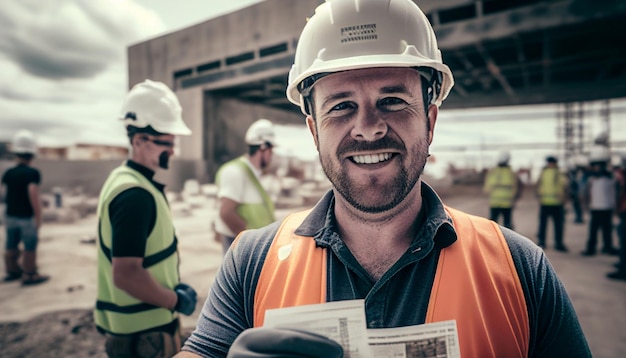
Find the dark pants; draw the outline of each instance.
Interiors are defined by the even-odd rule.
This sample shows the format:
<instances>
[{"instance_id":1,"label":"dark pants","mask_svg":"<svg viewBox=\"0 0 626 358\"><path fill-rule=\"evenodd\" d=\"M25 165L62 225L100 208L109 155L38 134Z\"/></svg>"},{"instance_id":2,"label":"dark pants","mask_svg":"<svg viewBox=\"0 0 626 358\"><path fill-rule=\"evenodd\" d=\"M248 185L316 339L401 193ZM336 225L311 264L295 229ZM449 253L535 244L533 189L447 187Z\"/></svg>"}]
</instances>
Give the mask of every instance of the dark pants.
<instances>
[{"instance_id":1,"label":"dark pants","mask_svg":"<svg viewBox=\"0 0 626 358\"><path fill-rule=\"evenodd\" d=\"M582 209L579 197L578 195L571 195L570 198L572 205L573 210L575 215L575 220L574 218L575 223L582 223L583 221L583 216Z\"/></svg>"},{"instance_id":2,"label":"dark pants","mask_svg":"<svg viewBox=\"0 0 626 358\"><path fill-rule=\"evenodd\" d=\"M618 228L618 232L620 248L618 267L618 271L626 275L626 212L619 213L620 221Z\"/></svg>"},{"instance_id":3,"label":"dark pants","mask_svg":"<svg viewBox=\"0 0 626 358\"><path fill-rule=\"evenodd\" d=\"M592 254L596 252L597 242L597 235L599 230L602 230L603 246L602 252L608 252L616 250L614 249L612 236L613 232L613 224L612 220L613 214L613 210L590 210L590 220L588 237L586 251L587 253Z\"/></svg>"},{"instance_id":4,"label":"dark pants","mask_svg":"<svg viewBox=\"0 0 626 358\"><path fill-rule=\"evenodd\" d=\"M182 344L179 328L173 335L165 332L158 332L140 333L124 336L118 336L108 335L105 344L106 353L109 358L169 358L179 352Z\"/></svg>"},{"instance_id":5,"label":"dark pants","mask_svg":"<svg viewBox=\"0 0 626 358\"><path fill-rule=\"evenodd\" d=\"M563 247L564 209L562 205L542 205L540 208L538 237L538 244L544 248L546 244L545 240L546 238L547 223L549 218L552 218L554 229L554 233L555 247Z\"/></svg>"},{"instance_id":6,"label":"dark pants","mask_svg":"<svg viewBox=\"0 0 626 358\"><path fill-rule=\"evenodd\" d=\"M500 216L502 216L503 220L503 226L509 228L509 229L513 229L512 222L512 208L501 208L491 207L490 210L490 219L496 222L498 222Z\"/></svg>"}]
</instances>

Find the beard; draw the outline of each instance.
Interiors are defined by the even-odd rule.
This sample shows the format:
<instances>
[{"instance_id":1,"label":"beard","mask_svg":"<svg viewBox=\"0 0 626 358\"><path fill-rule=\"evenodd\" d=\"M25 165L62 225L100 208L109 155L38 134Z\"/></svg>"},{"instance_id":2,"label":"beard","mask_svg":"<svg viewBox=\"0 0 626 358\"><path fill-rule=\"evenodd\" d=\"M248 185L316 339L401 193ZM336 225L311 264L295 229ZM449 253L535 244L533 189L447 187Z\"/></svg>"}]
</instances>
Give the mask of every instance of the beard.
<instances>
[{"instance_id":1,"label":"beard","mask_svg":"<svg viewBox=\"0 0 626 358\"><path fill-rule=\"evenodd\" d=\"M169 155L167 151L165 151L161 153L159 157L159 167L164 169L168 169L169 167Z\"/></svg>"},{"instance_id":2,"label":"beard","mask_svg":"<svg viewBox=\"0 0 626 358\"><path fill-rule=\"evenodd\" d=\"M341 146L338 150L335 158L329 154L323 155L320 150L319 155L322 168L337 192L352 206L357 210L368 213L381 213L389 210L400 204L414 188L423 173L428 156L428 140L427 135L407 150L403 144L386 137L375 142L352 142ZM348 166L341 165L339 160L344 152L355 151L379 150L384 148L397 149L406 155L405 160L399 163L398 173L389 181L383 181L377 176L372 175L368 178L366 184L360 184L350 177ZM378 199L370 200L378 194ZM394 156L391 160L398 160Z\"/></svg>"}]
</instances>

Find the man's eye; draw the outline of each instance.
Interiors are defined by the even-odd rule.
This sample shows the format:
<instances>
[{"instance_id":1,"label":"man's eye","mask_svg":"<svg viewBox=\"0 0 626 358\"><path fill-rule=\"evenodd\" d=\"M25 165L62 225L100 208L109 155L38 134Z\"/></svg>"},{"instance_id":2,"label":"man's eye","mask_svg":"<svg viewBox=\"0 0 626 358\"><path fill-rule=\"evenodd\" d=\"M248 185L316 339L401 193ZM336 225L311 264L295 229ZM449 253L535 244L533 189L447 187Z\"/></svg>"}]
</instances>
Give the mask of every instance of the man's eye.
<instances>
[{"instance_id":1,"label":"man's eye","mask_svg":"<svg viewBox=\"0 0 626 358\"><path fill-rule=\"evenodd\" d=\"M400 110L404 108L408 105L407 102L402 99L395 97L389 97L381 99L378 103L378 106L383 109L395 111L396 110Z\"/></svg>"},{"instance_id":2,"label":"man's eye","mask_svg":"<svg viewBox=\"0 0 626 358\"><path fill-rule=\"evenodd\" d=\"M342 112L353 109L355 107L352 103L348 102L342 102L332 107L329 111L329 113L333 113L333 112L337 113L338 112Z\"/></svg>"}]
</instances>

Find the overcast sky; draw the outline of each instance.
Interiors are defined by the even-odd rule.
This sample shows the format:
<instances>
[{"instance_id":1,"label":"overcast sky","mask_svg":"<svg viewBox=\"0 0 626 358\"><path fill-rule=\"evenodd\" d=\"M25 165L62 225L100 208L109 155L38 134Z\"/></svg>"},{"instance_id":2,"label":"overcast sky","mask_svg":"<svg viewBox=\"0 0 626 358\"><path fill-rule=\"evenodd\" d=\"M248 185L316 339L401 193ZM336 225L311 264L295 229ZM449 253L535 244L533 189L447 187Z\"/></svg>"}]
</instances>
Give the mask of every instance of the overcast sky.
<instances>
[{"instance_id":1,"label":"overcast sky","mask_svg":"<svg viewBox=\"0 0 626 358\"><path fill-rule=\"evenodd\" d=\"M127 46L213 18L255 3L259 0L6 0L0 6L0 101L0 140L9 140L16 131L23 128L33 130L41 145L65 145L78 142L112 144L126 144L124 132L116 118L127 89ZM433 153L444 160L450 158L469 164L489 164L496 153L476 151L451 152L447 149L453 146L478 147L482 144L501 143L556 142L556 105L508 109L468 110L446 110L444 103L436 129ZM277 139L284 142L283 149L309 156L316 155L311 145L308 150L301 150L301 136L306 134L302 128L280 128ZM612 139L626 140L625 113L613 114ZM543 156L546 151L519 151L513 154L513 162L520 167ZM603 129L599 120L588 131L589 135ZM626 107L624 100L612 102L614 106ZM596 108L599 114L599 104L591 103L587 108Z\"/></svg>"},{"instance_id":2,"label":"overcast sky","mask_svg":"<svg viewBox=\"0 0 626 358\"><path fill-rule=\"evenodd\" d=\"M129 45L206 20L257 2L252 0L56 0L5 0L0 7L0 93L0 140L9 140L17 130L26 128L34 132L41 145L60 145L79 142L93 142L111 144L125 143L124 132L116 118L127 89L127 68L126 49Z\"/></svg>"}]
</instances>

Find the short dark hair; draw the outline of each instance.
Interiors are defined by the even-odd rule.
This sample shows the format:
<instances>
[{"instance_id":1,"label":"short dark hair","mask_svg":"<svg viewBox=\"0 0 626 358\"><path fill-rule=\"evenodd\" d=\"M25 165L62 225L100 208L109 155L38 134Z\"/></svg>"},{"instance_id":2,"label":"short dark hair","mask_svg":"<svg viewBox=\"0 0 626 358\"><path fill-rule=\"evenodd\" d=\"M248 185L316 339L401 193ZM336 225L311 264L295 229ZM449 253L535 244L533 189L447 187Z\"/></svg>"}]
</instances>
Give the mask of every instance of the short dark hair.
<instances>
[{"instance_id":1,"label":"short dark hair","mask_svg":"<svg viewBox=\"0 0 626 358\"><path fill-rule=\"evenodd\" d=\"M126 128L127 132L127 136L132 143L133 135L141 133L155 136L159 136L164 135L167 133L162 133L157 131L149 125L146 127L137 127L132 125L128 125Z\"/></svg>"},{"instance_id":2,"label":"short dark hair","mask_svg":"<svg viewBox=\"0 0 626 358\"><path fill-rule=\"evenodd\" d=\"M249 155L252 156L258 151L261 149L262 145L249 145L248 152ZM274 146L269 142L265 142L264 144L264 148L271 148Z\"/></svg>"},{"instance_id":3,"label":"short dark hair","mask_svg":"<svg viewBox=\"0 0 626 358\"><path fill-rule=\"evenodd\" d=\"M17 157L23 160L28 161L32 160L34 158L35 154L31 153L15 153L16 157Z\"/></svg>"}]
</instances>

